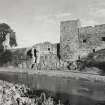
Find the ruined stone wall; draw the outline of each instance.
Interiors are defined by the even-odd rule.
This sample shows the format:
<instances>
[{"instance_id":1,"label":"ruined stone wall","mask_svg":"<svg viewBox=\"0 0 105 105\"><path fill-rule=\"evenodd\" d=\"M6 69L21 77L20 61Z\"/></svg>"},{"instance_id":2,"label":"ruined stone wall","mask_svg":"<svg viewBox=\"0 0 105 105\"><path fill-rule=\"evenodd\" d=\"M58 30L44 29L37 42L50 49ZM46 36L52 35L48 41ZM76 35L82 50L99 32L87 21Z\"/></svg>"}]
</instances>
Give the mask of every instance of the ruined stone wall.
<instances>
[{"instance_id":1,"label":"ruined stone wall","mask_svg":"<svg viewBox=\"0 0 105 105\"><path fill-rule=\"evenodd\" d=\"M56 44L53 44L49 42L45 42L43 43L39 43L33 46L33 47L38 49L38 50L41 54L42 55L51 53L56 54L57 54L57 48Z\"/></svg>"},{"instance_id":2,"label":"ruined stone wall","mask_svg":"<svg viewBox=\"0 0 105 105\"><path fill-rule=\"evenodd\" d=\"M104 49L105 47L105 24L101 25L97 25L93 27L92 26L84 27L79 28L79 45L80 51L82 51L86 52L87 50L87 54L88 53L93 51L94 48L96 52L98 50L100 49Z\"/></svg>"},{"instance_id":3,"label":"ruined stone wall","mask_svg":"<svg viewBox=\"0 0 105 105\"><path fill-rule=\"evenodd\" d=\"M46 70L57 69L57 65L59 62L59 60L57 56L57 44L53 44L49 42L45 42L43 43L39 43L33 46L34 48L38 48L37 49L40 53L41 54L40 61L39 66L38 64L38 69L42 69L41 70L45 69Z\"/></svg>"},{"instance_id":4,"label":"ruined stone wall","mask_svg":"<svg viewBox=\"0 0 105 105\"><path fill-rule=\"evenodd\" d=\"M78 32L79 24L79 20L74 20L72 21L65 21L61 22L60 27L60 52L61 58L63 61L67 61L76 59L78 57L76 55L78 54L76 54L78 50L79 45L78 47L79 43L78 45Z\"/></svg>"},{"instance_id":5,"label":"ruined stone wall","mask_svg":"<svg viewBox=\"0 0 105 105\"><path fill-rule=\"evenodd\" d=\"M61 22L60 29L60 51L61 59L64 61L72 61L74 58L75 60L79 57L78 56L82 57L87 55L88 53L93 52L98 50L103 49L105 48L105 24L99 25L95 25L94 27L90 26L84 27L79 27L79 21L77 20L74 20L70 21L65 21Z\"/></svg>"},{"instance_id":6,"label":"ruined stone wall","mask_svg":"<svg viewBox=\"0 0 105 105\"><path fill-rule=\"evenodd\" d=\"M38 69L41 70L57 70L58 67L59 69L59 63L58 65L59 62L58 57L54 54L45 54L46 55L42 55L40 58L40 62L38 66Z\"/></svg>"},{"instance_id":7,"label":"ruined stone wall","mask_svg":"<svg viewBox=\"0 0 105 105\"><path fill-rule=\"evenodd\" d=\"M42 70L43 69L47 70L48 69L57 69L57 66L59 62L59 60L57 56L57 44L52 44L48 42L44 42L46 43L41 43L34 46L32 47L37 47L40 53L41 53L40 60L38 67L38 69ZM11 49L10 52L12 56L11 61L9 61L7 65L7 63L3 66L10 66L22 68L31 68L31 59L30 57L26 55L28 50L30 50L30 48L19 48L15 49ZM34 69L36 69L35 67Z\"/></svg>"}]
</instances>

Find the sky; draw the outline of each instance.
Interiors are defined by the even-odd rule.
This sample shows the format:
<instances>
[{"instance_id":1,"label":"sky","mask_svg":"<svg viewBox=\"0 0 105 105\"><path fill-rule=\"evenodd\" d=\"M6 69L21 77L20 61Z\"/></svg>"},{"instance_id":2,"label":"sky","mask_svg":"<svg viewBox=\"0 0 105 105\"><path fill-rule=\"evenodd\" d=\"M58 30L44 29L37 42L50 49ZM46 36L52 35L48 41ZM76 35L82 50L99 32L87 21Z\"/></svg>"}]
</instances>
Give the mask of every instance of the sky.
<instances>
[{"instance_id":1,"label":"sky","mask_svg":"<svg viewBox=\"0 0 105 105\"><path fill-rule=\"evenodd\" d=\"M105 24L105 0L0 0L0 23L2 23L4 22L10 25L12 29L16 32L16 35L19 48L20 47L24 47L33 45L40 42L49 41L53 43L59 42L60 40L60 22L65 20L69 20L80 19L82 27L83 26L101 24Z\"/></svg>"}]
</instances>

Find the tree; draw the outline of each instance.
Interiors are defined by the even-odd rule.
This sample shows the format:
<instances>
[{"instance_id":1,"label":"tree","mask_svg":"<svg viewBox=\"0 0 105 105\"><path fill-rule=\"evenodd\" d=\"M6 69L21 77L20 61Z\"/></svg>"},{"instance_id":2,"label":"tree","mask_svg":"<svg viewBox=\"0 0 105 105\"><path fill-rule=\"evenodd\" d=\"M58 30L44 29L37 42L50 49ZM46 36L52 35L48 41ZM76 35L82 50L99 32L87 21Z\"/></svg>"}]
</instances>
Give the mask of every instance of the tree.
<instances>
[{"instance_id":1,"label":"tree","mask_svg":"<svg viewBox=\"0 0 105 105\"><path fill-rule=\"evenodd\" d=\"M10 50L6 50L6 51L1 53L0 56L0 66L3 66L8 63L11 63L13 58L12 53Z\"/></svg>"},{"instance_id":2,"label":"tree","mask_svg":"<svg viewBox=\"0 0 105 105\"><path fill-rule=\"evenodd\" d=\"M15 32L12 31L10 37L10 46L13 47L13 46L17 46L17 44Z\"/></svg>"},{"instance_id":3,"label":"tree","mask_svg":"<svg viewBox=\"0 0 105 105\"><path fill-rule=\"evenodd\" d=\"M10 47L17 46L16 36L15 33L8 24L4 23L1 23L0 26L0 49L2 49L2 44L4 40L5 42L5 40L7 33L10 33L10 43L9 41Z\"/></svg>"},{"instance_id":4,"label":"tree","mask_svg":"<svg viewBox=\"0 0 105 105\"><path fill-rule=\"evenodd\" d=\"M16 36L15 33L8 24L4 23L1 23L0 26L0 66L4 66L3 65L11 62L13 58L11 50L6 49L5 51L4 47L5 49L4 44L5 43L7 40L8 44L10 47L14 47L17 46ZM7 37L9 33L9 37L7 38ZM7 39L9 39L9 40L8 42Z\"/></svg>"}]
</instances>

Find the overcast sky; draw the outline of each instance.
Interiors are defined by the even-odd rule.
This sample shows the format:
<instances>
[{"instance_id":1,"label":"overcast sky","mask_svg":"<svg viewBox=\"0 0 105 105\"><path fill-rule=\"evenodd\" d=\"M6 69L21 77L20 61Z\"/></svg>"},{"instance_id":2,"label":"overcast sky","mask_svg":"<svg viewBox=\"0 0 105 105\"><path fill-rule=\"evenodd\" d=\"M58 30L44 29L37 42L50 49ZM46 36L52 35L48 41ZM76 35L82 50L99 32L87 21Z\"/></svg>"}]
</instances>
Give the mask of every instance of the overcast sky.
<instances>
[{"instance_id":1,"label":"overcast sky","mask_svg":"<svg viewBox=\"0 0 105 105\"><path fill-rule=\"evenodd\" d=\"M105 0L0 0L0 21L1 23L4 22L8 23L16 33L17 38L19 46L25 47L23 46L29 46L39 42L48 41L53 42L51 43L59 42L60 34L59 32L60 28L59 26L60 22L60 21L65 20L75 19L77 18L81 20L82 25L89 25L100 24L105 23Z\"/></svg>"}]
</instances>

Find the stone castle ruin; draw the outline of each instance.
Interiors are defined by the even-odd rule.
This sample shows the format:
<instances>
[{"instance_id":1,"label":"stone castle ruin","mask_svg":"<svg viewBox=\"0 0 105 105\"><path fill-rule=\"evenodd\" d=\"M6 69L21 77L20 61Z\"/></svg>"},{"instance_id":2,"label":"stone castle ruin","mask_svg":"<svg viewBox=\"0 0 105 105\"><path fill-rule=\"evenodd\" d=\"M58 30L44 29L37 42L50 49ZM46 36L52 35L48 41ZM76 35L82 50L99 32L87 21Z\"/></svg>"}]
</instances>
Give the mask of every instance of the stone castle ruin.
<instances>
[{"instance_id":1,"label":"stone castle ruin","mask_svg":"<svg viewBox=\"0 0 105 105\"><path fill-rule=\"evenodd\" d=\"M40 53L40 57L38 67L38 69L42 70L43 69L53 70L61 69L65 70L66 69L72 69L70 70L77 68L75 62L79 59L81 59L88 56L88 54L93 53L94 53L99 50L104 49L105 49L105 24L99 25L95 25L93 28L92 26L82 27L80 25L80 21L78 20L72 20L70 21L62 21L60 24L60 43L57 43L53 44L49 42L45 42L36 44L31 47L32 48L37 48L38 52ZM27 52L31 49L29 48L22 48L20 49L11 49L11 52L14 54L10 55L13 57L12 64L12 65L16 65L23 68L30 68L31 60L31 58L27 57ZM69 64L72 67L68 67Z\"/></svg>"},{"instance_id":2,"label":"stone castle ruin","mask_svg":"<svg viewBox=\"0 0 105 105\"><path fill-rule=\"evenodd\" d=\"M98 50L103 49L105 48L105 24L99 25L95 25L94 27L90 26L84 27L80 27L80 23L79 20L74 20L72 21L65 21L61 22L60 29L60 47L61 45L60 49L61 59L64 61L74 61L78 59L78 57L83 57L92 52L94 52Z\"/></svg>"},{"instance_id":3,"label":"stone castle ruin","mask_svg":"<svg viewBox=\"0 0 105 105\"><path fill-rule=\"evenodd\" d=\"M23 48L11 49L12 55L12 59L13 59L11 63L10 61L10 66L11 64L15 66L15 67L24 68L31 68L31 65L33 54L31 58L29 55L27 55L29 51L32 52L33 51L30 51L33 48L37 49L38 53L38 54L40 57L40 59L38 59L38 65L37 69L41 70L42 69L46 70L47 69L56 69L58 64L59 60L57 56L59 52L58 53L57 48L58 44L53 44L49 42L43 42L45 43L40 43L36 44L31 47L27 48ZM36 67L33 68L36 69Z\"/></svg>"},{"instance_id":4,"label":"stone castle ruin","mask_svg":"<svg viewBox=\"0 0 105 105\"><path fill-rule=\"evenodd\" d=\"M74 21L67 21L61 22L60 29L60 51L61 59L64 61L68 61L74 59L76 56L76 54L78 50L79 46L77 45L79 45L78 38L78 31L79 25L78 20Z\"/></svg>"}]
</instances>

